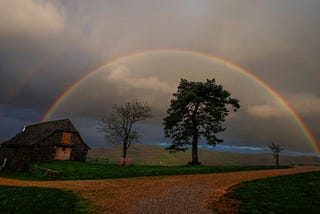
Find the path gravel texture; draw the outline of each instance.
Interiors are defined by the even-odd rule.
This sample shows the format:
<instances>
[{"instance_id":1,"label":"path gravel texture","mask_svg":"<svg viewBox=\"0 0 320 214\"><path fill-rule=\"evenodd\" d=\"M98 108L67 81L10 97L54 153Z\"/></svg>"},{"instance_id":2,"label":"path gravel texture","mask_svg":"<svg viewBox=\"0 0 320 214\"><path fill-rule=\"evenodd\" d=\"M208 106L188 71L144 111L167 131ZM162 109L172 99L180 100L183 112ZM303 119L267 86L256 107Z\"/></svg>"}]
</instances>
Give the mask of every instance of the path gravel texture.
<instances>
[{"instance_id":1,"label":"path gravel texture","mask_svg":"<svg viewBox=\"0 0 320 214\"><path fill-rule=\"evenodd\" d=\"M26 181L4 178L0 178L0 185L23 186L32 186L60 188L68 190L73 190L88 200L98 213L113 213L117 214L126 213L176 213L213 213L212 206L213 202L218 200L226 191L230 187L244 181L274 176L291 174L314 171L320 171L320 167L296 167L296 168L273 170L265 170L225 173L221 173L198 175L168 176L158 177L148 177L120 179L90 180L64 181Z\"/></svg>"}]
</instances>

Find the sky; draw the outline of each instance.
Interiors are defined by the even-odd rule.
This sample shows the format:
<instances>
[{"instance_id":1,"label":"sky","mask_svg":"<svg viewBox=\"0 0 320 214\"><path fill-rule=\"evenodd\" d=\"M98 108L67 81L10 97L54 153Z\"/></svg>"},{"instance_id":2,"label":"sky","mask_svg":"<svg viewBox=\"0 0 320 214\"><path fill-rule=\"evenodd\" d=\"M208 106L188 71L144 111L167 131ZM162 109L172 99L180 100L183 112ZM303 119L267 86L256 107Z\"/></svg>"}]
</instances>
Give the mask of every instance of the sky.
<instances>
[{"instance_id":1,"label":"sky","mask_svg":"<svg viewBox=\"0 0 320 214\"><path fill-rule=\"evenodd\" d=\"M97 118L109 113L113 104L120 104L136 98L148 103L153 108L153 118L142 122L138 125L144 128L143 143L170 143L170 139L164 137L162 123L171 98L181 78L185 78L191 81L203 81L213 78L240 101L241 108L238 112L230 114L225 123L226 131L218 135L224 139L224 145L231 147L265 148L273 142L290 151L308 153L315 153L314 147L288 110L272 94L253 79L225 64L213 59L215 57L240 67L261 80L284 99L303 121L320 147L320 86L318 82L320 78L320 24L320 1L316 0L185 0L170 1L142 0L111 1L107 0L59 0L55 1L35 0L0 0L0 139L5 140L14 136L26 125L33 124L40 121L59 97L71 86L84 76L96 69L96 73L85 79L63 100L48 119L52 120L70 118L86 142L93 147L107 146L102 134L96 131ZM109 66L100 67L107 62Z\"/></svg>"}]
</instances>

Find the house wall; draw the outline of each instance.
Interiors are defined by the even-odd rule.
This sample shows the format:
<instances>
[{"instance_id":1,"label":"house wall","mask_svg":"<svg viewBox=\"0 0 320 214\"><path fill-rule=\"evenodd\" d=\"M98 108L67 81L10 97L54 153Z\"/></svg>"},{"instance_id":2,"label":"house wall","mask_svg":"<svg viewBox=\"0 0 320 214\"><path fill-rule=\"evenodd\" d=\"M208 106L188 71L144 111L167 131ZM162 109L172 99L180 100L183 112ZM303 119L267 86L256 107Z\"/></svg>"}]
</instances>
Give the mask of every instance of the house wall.
<instances>
[{"instance_id":1,"label":"house wall","mask_svg":"<svg viewBox=\"0 0 320 214\"><path fill-rule=\"evenodd\" d=\"M85 161L87 154L87 146L84 144L79 136L73 133L71 135L70 143L66 142L62 143L63 137L63 132L57 132L44 140L33 146L33 150L32 159L35 162L50 161L48 160L61 159L63 157L61 156L65 157L64 152L57 156L62 157L60 158L56 158L56 152L58 147L62 147L71 148L67 150L70 151L70 160L81 161Z\"/></svg>"},{"instance_id":2,"label":"house wall","mask_svg":"<svg viewBox=\"0 0 320 214\"><path fill-rule=\"evenodd\" d=\"M61 141L62 133L58 132L51 135L51 136L32 146L32 150L31 157L32 162L42 162L47 161L54 160L55 151L56 145L58 145Z\"/></svg>"},{"instance_id":3,"label":"house wall","mask_svg":"<svg viewBox=\"0 0 320 214\"><path fill-rule=\"evenodd\" d=\"M2 165L5 158L7 158L7 163L6 161L5 169L15 170L18 171L24 171L28 168L31 161L30 158L30 148L26 147L1 147L0 150L0 164Z\"/></svg>"},{"instance_id":4,"label":"house wall","mask_svg":"<svg viewBox=\"0 0 320 214\"><path fill-rule=\"evenodd\" d=\"M74 145L72 150L70 160L81 161L85 161L87 156L88 150L88 148L86 144L84 144L79 136L75 134L73 134L71 138L71 141L73 144Z\"/></svg>"}]
</instances>

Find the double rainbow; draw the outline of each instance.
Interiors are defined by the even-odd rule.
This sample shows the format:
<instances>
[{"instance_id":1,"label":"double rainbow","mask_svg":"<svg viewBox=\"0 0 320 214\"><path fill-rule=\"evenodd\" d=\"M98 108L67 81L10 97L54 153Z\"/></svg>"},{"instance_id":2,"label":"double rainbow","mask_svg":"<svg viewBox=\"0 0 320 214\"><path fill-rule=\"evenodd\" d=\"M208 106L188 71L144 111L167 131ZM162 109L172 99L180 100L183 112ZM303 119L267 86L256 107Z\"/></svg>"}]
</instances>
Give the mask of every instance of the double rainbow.
<instances>
[{"instance_id":1,"label":"double rainbow","mask_svg":"<svg viewBox=\"0 0 320 214\"><path fill-rule=\"evenodd\" d=\"M92 70L82 77L63 92L55 101L43 117L41 121L43 122L48 120L56 110L82 83L96 74L100 72L104 69L115 64L128 59L132 59L146 55L150 54L163 53L190 54L191 55L201 57L220 63L229 68L254 81L263 89L276 99L284 108L293 119L297 125L303 133L306 138L311 144L315 151L320 157L320 148L317 143L314 137L306 125L301 118L283 97L277 92L259 78L243 68L224 59L205 53L197 51L190 50L170 49L157 49L155 50L149 50L137 52L116 58L105 63Z\"/></svg>"}]
</instances>

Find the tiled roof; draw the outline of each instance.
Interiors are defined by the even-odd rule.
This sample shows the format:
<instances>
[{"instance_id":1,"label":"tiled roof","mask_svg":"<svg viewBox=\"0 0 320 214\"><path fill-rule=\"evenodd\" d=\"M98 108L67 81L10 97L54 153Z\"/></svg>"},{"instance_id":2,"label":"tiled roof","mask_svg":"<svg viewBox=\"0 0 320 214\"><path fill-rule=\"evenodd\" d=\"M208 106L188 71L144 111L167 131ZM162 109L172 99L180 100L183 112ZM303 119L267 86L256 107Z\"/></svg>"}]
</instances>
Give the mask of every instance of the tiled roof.
<instances>
[{"instance_id":1,"label":"tiled roof","mask_svg":"<svg viewBox=\"0 0 320 214\"><path fill-rule=\"evenodd\" d=\"M32 125L26 126L23 131L18 133L16 136L9 140L1 144L3 146L30 146L37 143L42 140L48 137L52 134L57 131L62 131L67 132L78 133L77 131L69 119L61 119L63 120L52 121L40 123Z\"/></svg>"}]
</instances>

